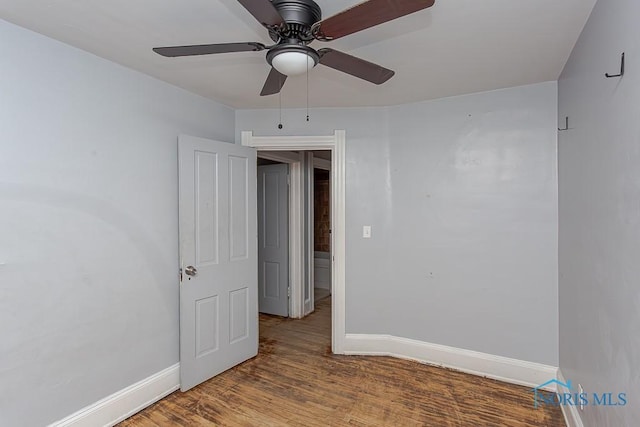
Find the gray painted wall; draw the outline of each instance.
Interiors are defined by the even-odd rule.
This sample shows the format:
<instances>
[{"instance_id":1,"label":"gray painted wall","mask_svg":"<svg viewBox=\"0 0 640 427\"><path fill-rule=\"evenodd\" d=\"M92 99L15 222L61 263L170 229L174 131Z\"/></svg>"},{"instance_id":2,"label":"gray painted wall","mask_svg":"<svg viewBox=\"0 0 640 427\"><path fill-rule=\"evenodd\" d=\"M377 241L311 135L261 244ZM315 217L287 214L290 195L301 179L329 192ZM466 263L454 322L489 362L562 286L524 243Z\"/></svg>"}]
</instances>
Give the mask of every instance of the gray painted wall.
<instances>
[{"instance_id":1,"label":"gray painted wall","mask_svg":"<svg viewBox=\"0 0 640 427\"><path fill-rule=\"evenodd\" d=\"M40 426L53 422L178 362L178 339L177 134L185 133L232 142L235 118L233 110L0 20L0 302L0 426Z\"/></svg>"},{"instance_id":2,"label":"gray painted wall","mask_svg":"<svg viewBox=\"0 0 640 427\"><path fill-rule=\"evenodd\" d=\"M278 110L245 110L236 112L236 142L242 130L253 130L255 135L328 135L335 129L347 130L347 238L346 325L348 333L388 334L557 366L558 360L556 135L557 87L555 81L541 84L388 108L312 109L310 123L305 122L305 110L284 110L283 115L284 130L278 131ZM372 225L372 239L362 239L362 225Z\"/></svg>"},{"instance_id":3,"label":"gray painted wall","mask_svg":"<svg viewBox=\"0 0 640 427\"><path fill-rule=\"evenodd\" d=\"M640 426L640 263L640 120L640 27L638 23L640 4L637 0L598 1L559 81L559 114L563 123L565 115L570 117L570 130L559 134L560 233L559 240L560 368L565 378L583 386L587 393L626 392L630 403L623 408L588 406L580 413L586 426ZM605 79L604 72L617 73L621 51L626 51L627 72L623 79Z\"/></svg>"},{"instance_id":4,"label":"gray painted wall","mask_svg":"<svg viewBox=\"0 0 640 427\"><path fill-rule=\"evenodd\" d=\"M254 130L258 135L279 134L277 110L233 111L225 107L0 20L0 129L0 328L3 339L0 354L0 425L38 426L52 422L178 362L178 301L177 180L176 137L180 133L231 141L235 130ZM354 333L384 333L553 365L557 364L555 116L556 83L542 84L396 107L312 110L311 123L304 122L304 110L284 111L285 134L329 134L335 129L347 129L347 331ZM361 239L361 226L373 225L373 239Z\"/></svg>"}]
</instances>

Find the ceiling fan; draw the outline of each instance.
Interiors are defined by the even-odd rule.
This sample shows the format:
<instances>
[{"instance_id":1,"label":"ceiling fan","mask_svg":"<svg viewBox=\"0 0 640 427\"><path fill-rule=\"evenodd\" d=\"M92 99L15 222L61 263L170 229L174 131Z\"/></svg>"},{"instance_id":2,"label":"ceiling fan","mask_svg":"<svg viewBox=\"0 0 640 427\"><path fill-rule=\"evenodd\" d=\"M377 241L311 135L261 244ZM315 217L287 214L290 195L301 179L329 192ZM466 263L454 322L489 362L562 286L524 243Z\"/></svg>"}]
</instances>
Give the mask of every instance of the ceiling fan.
<instances>
[{"instance_id":1,"label":"ceiling fan","mask_svg":"<svg viewBox=\"0 0 640 427\"><path fill-rule=\"evenodd\" d=\"M330 48L323 48L316 50L308 46L313 40L326 41L334 40L432 6L436 0L368 0L354 6L323 20L320 7L312 0L238 0L268 31L275 44L268 46L258 42L246 42L164 47L153 48L154 52L167 57L175 57L224 53L267 50L266 59L272 68L261 91L262 96L279 93L283 86L287 77L304 73L319 63L329 67L376 84L382 84L394 76L394 71L364 60Z\"/></svg>"}]
</instances>

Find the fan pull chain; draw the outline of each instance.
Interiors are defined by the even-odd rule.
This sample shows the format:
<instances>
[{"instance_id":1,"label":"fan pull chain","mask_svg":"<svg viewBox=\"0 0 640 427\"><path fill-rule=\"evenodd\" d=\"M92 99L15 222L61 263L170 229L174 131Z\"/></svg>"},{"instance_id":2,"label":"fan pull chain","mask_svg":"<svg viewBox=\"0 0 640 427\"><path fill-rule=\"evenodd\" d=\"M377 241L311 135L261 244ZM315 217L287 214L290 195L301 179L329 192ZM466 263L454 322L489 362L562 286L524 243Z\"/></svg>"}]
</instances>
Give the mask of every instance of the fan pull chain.
<instances>
[{"instance_id":1,"label":"fan pull chain","mask_svg":"<svg viewBox=\"0 0 640 427\"><path fill-rule=\"evenodd\" d=\"M283 128L282 119L282 85L281 76L279 76L280 90L278 93L279 97L279 120L278 129L282 129Z\"/></svg>"},{"instance_id":2,"label":"fan pull chain","mask_svg":"<svg viewBox=\"0 0 640 427\"><path fill-rule=\"evenodd\" d=\"M306 121L309 122L309 68L307 65L306 78ZM309 60L308 56L307 58L307 62Z\"/></svg>"}]
</instances>

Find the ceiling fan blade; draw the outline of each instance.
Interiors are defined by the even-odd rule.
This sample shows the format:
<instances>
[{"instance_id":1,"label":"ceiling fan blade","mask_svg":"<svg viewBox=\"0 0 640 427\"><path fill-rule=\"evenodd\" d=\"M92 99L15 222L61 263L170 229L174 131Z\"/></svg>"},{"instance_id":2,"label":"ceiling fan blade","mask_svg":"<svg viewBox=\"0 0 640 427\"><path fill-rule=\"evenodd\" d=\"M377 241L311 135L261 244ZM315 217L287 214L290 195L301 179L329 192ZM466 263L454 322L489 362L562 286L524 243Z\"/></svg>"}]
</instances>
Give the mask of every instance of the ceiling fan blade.
<instances>
[{"instance_id":1,"label":"ceiling fan blade","mask_svg":"<svg viewBox=\"0 0 640 427\"><path fill-rule=\"evenodd\" d=\"M324 41L334 40L339 38L383 23L418 11L433 6L436 0L369 0L354 6L328 18L318 22L313 26L312 31L316 39Z\"/></svg>"},{"instance_id":2,"label":"ceiling fan blade","mask_svg":"<svg viewBox=\"0 0 640 427\"><path fill-rule=\"evenodd\" d=\"M259 22L264 26L268 28L272 28L280 26L284 24L284 21L281 15L269 0L238 0L239 3Z\"/></svg>"},{"instance_id":3,"label":"ceiling fan blade","mask_svg":"<svg viewBox=\"0 0 640 427\"><path fill-rule=\"evenodd\" d=\"M272 68L265 82L260 95L265 96L279 93L283 86L286 80L287 76L279 72L274 68Z\"/></svg>"},{"instance_id":4,"label":"ceiling fan blade","mask_svg":"<svg viewBox=\"0 0 640 427\"><path fill-rule=\"evenodd\" d=\"M238 43L230 43L214 44L200 45L178 46L153 48L153 51L165 57L175 57L201 55L236 52L255 51L260 51L265 49L265 45L255 42L242 42Z\"/></svg>"},{"instance_id":5,"label":"ceiling fan blade","mask_svg":"<svg viewBox=\"0 0 640 427\"><path fill-rule=\"evenodd\" d=\"M378 85L382 84L391 78L396 72L381 66L330 48L324 48L317 51L320 57L320 64L324 65Z\"/></svg>"}]
</instances>

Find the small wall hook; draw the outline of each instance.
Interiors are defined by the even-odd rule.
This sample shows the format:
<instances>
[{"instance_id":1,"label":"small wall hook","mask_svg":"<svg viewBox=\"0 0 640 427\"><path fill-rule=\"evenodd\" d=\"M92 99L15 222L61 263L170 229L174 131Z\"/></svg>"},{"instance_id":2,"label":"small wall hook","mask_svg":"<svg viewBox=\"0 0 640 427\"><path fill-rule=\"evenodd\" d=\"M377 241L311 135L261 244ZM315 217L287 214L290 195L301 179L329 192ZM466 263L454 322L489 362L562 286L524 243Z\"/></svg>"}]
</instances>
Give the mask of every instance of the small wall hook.
<instances>
[{"instance_id":1,"label":"small wall hook","mask_svg":"<svg viewBox=\"0 0 640 427\"><path fill-rule=\"evenodd\" d=\"M619 74L612 75L612 74L607 73L604 75L608 78L620 77L624 76L625 68L625 53L623 52L621 56L621 65Z\"/></svg>"},{"instance_id":2,"label":"small wall hook","mask_svg":"<svg viewBox=\"0 0 640 427\"><path fill-rule=\"evenodd\" d=\"M569 129L568 125L569 121L569 117L567 116L565 119L565 128L561 129L562 128L558 128L558 131L565 131Z\"/></svg>"}]
</instances>

